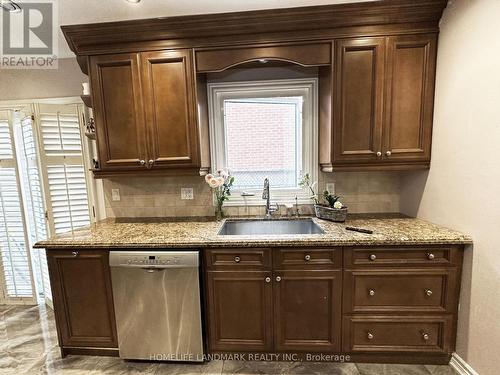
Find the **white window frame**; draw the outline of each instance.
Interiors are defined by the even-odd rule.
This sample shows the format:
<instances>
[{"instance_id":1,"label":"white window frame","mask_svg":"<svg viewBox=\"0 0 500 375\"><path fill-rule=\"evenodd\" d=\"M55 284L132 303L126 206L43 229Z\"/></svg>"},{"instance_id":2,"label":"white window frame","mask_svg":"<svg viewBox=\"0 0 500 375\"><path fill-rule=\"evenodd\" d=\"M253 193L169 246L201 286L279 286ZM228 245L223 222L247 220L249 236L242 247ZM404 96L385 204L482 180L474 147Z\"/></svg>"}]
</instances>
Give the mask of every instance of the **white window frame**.
<instances>
[{"instance_id":1,"label":"white window frame","mask_svg":"<svg viewBox=\"0 0 500 375\"><path fill-rule=\"evenodd\" d=\"M308 78L306 79L290 79L257 81L219 82L208 83L207 88L208 92L211 165L212 171L226 167L225 157L224 104L224 100L231 99L302 96L304 100L302 112L302 144L300 148L302 152L302 173L309 173L313 181L317 181L318 175L318 78ZM298 204L309 204L313 203L308 191L298 188L274 188L270 180L271 200L278 203L295 203L296 196ZM224 203L228 206L253 205L264 205L261 195L262 189L251 189L239 190L233 189L229 200ZM243 192L253 194L249 196L242 195Z\"/></svg>"}]
</instances>

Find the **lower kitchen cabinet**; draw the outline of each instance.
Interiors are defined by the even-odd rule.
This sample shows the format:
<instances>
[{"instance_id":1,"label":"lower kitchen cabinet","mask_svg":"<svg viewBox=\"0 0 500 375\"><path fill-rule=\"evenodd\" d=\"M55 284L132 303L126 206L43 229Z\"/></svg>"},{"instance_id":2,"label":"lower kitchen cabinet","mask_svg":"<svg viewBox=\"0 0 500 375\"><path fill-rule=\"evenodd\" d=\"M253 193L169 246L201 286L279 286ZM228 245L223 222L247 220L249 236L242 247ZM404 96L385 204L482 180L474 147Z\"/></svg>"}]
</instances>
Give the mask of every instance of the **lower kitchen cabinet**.
<instances>
[{"instance_id":1,"label":"lower kitchen cabinet","mask_svg":"<svg viewBox=\"0 0 500 375\"><path fill-rule=\"evenodd\" d=\"M48 250L47 254L56 323L58 328L59 343L63 353L112 354L117 351L117 339L114 310L113 304L108 251L102 250Z\"/></svg>"},{"instance_id":2,"label":"lower kitchen cabinet","mask_svg":"<svg viewBox=\"0 0 500 375\"><path fill-rule=\"evenodd\" d=\"M341 298L342 272L340 268L341 249L291 249L254 249L255 257L250 256L252 249L211 249L206 251L207 267L207 301L210 350L236 352L254 351L273 352L277 351L318 352L335 352L341 349ZM273 267L269 261L271 253L275 256Z\"/></svg>"},{"instance_id":3,"label":"lower kitchen cabinet","mask_svg":"<svg viewBox=\"0 0 500 375\"><path fill-rule=\"evenodd\" d=\"M454 350L463 250L462 245L413 245L409 246L377 246L333 248L239 248L207 249L205 253L206 267L209 352L231 352L302 353L349 354L355 362L447 364Z\"/></svg>"},{"instance_id":4,"label":"lower kitchen cabinet","mask_svg":"<svg viewBox=\"0 0 500 375\"><path fill-rule=\"evenodd\" d=\"M343 322L344 326L343 351L353 353L378 353L382 352L403 353L435 353L439 354L451 352L453 347L452 322L452 316L447 315L427 316L400 316L392 315L368 316L358 315L345 317Z\"/></svg>"},{"instance_id":5,"label":"lower kitchen cabinet","mask_svg":"<svg viewBox=\"0 0 500 375\"><path fill-rule=\"evenodd\" d=\"M342 276L341 271L281 271L275 273L274 297L275 325L275 350L282 351L334 352L340 350L340 335Z\"/></svg>"},{"instance_id":6,"label":"lower kitchen cabinet","mask_svg":"<svg viewBox=\"0 0 500 375\"><path fill-rule=\"evenodd\" d=\"M209 341L212 351L272 351L272 293L271 272L267 271L212 271L207 273L207 299L209 323Z\"/></svg>"}]
</instances>

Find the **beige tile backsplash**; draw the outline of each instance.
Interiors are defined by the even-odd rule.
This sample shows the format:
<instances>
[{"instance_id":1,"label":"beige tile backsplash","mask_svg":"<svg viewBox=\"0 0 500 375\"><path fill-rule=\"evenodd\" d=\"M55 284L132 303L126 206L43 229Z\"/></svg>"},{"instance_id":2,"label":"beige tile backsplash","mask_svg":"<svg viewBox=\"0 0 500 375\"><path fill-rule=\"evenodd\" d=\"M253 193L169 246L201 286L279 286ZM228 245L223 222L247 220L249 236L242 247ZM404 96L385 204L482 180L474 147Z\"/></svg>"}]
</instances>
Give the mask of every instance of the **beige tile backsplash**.
<instances>
[{"instance_id":1,"label":"beige tile backsplash","mask_svg":"<svg viewBox=\"0 0 500 375\"><path fill-rule=\"evenodd\" d=\"M214 216L214 210L211 191L202 177L192 176L181 176L177 177L145 177L104 179L104 186L106 210L107 217L113 218L120 217L171 217ZM322 192L326 183L335 182L336 194L341 196L343 203L348 205L350 213L399 212L400 194L400 174L396 172L341 172L337 173L320 173L319 187ZM224 208L227 216L260 216L264 214L264 206L233 206ZM181 187L193 187L195 200L180 200L180 191ZM120 189L121 201L112 201L112 189ZM300 206L301 213L312 213L312 206Z\"/></svg>"}]
</instances>

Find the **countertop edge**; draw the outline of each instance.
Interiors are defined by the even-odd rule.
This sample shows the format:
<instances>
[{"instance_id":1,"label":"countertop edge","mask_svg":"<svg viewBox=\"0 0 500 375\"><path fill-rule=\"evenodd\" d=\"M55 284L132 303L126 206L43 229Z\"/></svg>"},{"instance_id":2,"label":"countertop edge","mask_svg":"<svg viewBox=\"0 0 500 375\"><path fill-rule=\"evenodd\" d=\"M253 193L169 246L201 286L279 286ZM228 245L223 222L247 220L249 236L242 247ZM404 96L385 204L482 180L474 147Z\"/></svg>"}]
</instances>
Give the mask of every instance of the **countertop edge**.
<instances>
[{"instance_id":1,"label":"countertop edge","mask_svg":"<svg viewBox=\"0 0 500 375\"><path fill-rule=\"evenodd\" d=\"M401 246L424 245L473 245L472 239L446 240L433 240L401 240L371 241L316 241L310 242L306 240L302 242L298 241L292 241L266 242L256 240L249 241L218 243L197 243L193 242L187 243L122 243L118 244L102 243L69 242L65 243L60 241L56 243L47 242L43 241L36 244L33 248L48 249L71 249L75 248L86 249L115 249L122 248L133 249L148 248L152 249L167 248L178 248L182 249L197 248L228 248L249 247L253 248L258 247L272 247L274 248L295 246L300 247L308 247L327 246L331 247L368 246Z\"/></svg>"}]
</instances>

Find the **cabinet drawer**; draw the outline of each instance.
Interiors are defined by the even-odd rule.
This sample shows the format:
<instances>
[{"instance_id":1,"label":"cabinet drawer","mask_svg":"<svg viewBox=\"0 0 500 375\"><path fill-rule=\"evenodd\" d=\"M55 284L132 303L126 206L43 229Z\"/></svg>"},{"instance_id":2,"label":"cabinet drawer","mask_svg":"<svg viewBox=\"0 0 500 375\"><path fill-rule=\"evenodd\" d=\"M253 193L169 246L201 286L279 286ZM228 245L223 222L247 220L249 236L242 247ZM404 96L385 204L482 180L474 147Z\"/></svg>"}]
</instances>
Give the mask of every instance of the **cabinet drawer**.
<instances>
[{"instance_id":1,"label":"cabinet drawer","mask_svg":"<svg viewBox=\"0 0 500 375\"><path fill-rule=\"evenodd\" d=\"M344 248L344 260L346 268L362 266L411 266L415 265L422 266L453 266L459 264L461 253L458 248L452 246L446 247L440 247L431 246L427 247L366 247Z\"/></svg>"},{"instance_id":2,"label":"cabinet drawer","mask_svg":"<svg viewBox=\"0 0 500 375\"><path fill-rule=\"evenodd\" d=\"M344 302L343 307L344 313L369 312L406 312L455 313L458 287L455 269L380 269L374 270L344 271Z\"/></svg>"},{"instance_id":3,"label":"cabinet drawer","mask_svg":"<svg viewBox=\"0 0 500 375\"><path fill-rule=\"evenodd\" d=\"M439 316L408 317L404 316L350 316L344 317L343 348L345 352L425 352L450 353L453 349L452 315Z\"/></svg>"},{"instance_id":4,"label":"cabinet drawer","mask_svg":"<svg viewBox=\"0 0 500 375\"><path fill-rule=\"evenodd\" d=\"M257 270L262 269L271 269L271 256L270 249L261 249L257 248L253 249L246 248L233 248L231 249L212 249L206 250L205 257L207 268L212 269L240 269L245 268L245 270L253 269Z\"/></svg>"},{"instance_id":5,"label":"cabinet drawer","mask_svg":"<svg viewBox=\"0 0 500 375\"><path fill-rule=\"evenodd\" d=\"M342 265L341 264L341 248L331 249L323 249L293 248L285 249L274 249L273 254L274 268L277 269L340 269Z\"/></svg>"}]
</instances>

